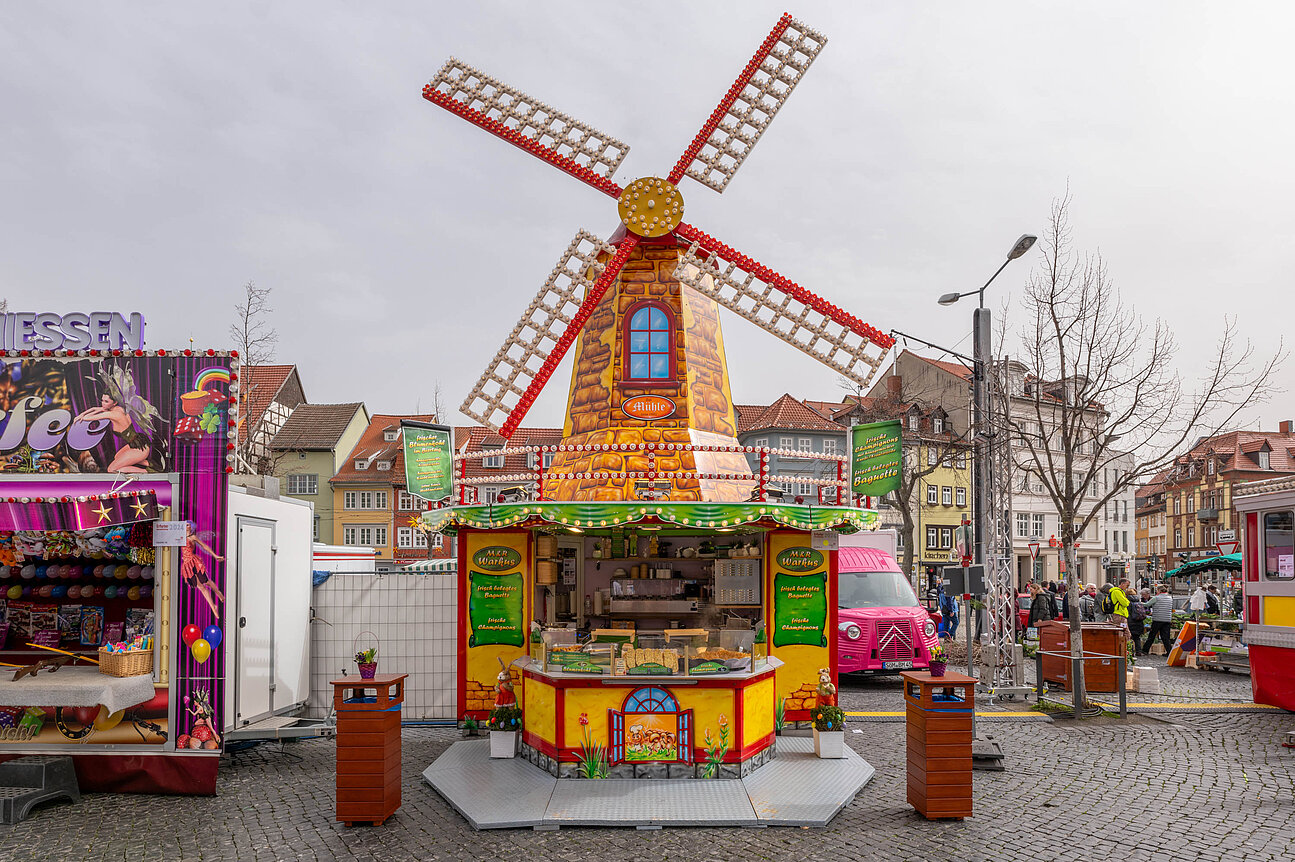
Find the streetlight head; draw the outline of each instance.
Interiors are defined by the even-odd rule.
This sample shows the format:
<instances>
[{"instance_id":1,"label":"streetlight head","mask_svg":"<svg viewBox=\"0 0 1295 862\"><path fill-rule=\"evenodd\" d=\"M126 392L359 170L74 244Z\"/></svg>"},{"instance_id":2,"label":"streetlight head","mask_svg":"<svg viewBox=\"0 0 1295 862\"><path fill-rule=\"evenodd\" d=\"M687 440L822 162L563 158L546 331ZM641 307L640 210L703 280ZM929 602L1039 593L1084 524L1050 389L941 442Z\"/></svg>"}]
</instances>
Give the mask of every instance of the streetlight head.
<instances>
[{"instance_id":1,"label":"streetlight head","mask_svg":"<svg viewBox=\"0 0 1295 862\"><path fill-rule=\"evenodd\" d=\"M1022 256L1033 246L1037 239L1035 235L1023 234L1016 242L1006 258L1009 260L1014 260Z\"/></svg>"},{"instance_id":2,"label":"streetlight head","mask_svg":"<svg viewBox=\"0 0 1295 862\"><path fill-rule=\"evenodd\" d=\"M954 292L956 293L948 293L941 296L938 301L938 305L946 306L954 304L961 298L962 294Z\"/></svg>"}]
</instances>

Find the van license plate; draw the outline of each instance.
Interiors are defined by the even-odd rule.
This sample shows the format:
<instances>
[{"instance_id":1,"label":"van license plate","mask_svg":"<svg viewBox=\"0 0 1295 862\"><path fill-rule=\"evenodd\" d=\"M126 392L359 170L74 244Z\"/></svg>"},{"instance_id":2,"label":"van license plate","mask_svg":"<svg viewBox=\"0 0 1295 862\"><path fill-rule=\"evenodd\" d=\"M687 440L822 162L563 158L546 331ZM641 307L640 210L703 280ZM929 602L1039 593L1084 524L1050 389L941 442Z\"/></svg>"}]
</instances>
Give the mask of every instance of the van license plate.
<instances>
[{"instance_id":1,"label":"van license plate","mask_svg":"<svg viewBox=\"0 0 1295 862\"><path fill-rule=\"evenodd\" d=\"M883 669L910 669L914 666L912 661L887 661L882 663Z\"/></svg>"}]
</instances>

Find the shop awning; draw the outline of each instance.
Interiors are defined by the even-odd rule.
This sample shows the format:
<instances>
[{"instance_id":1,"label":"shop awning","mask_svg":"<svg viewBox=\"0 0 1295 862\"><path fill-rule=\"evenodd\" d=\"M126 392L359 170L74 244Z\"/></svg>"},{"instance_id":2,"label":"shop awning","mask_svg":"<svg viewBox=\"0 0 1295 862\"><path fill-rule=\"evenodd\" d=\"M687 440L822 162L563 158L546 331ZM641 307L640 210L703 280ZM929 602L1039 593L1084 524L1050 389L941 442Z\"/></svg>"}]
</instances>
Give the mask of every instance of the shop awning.
<instances>
[{"instance_id":1,"label":"shop awning","mask_svg":"<svg viewBox=\"0 0 1295 862\"><path fill-rule=\"evenodd\" d=\"M31 531L84 530L158 519L157 495L151 490L109 493L31 497L27 496L0 496L0 530L9 531L27 530Z\"/></svg>"},{"instance_id":2,"label":"shop awning","mask_svg":"<svg viewBox=\"0 0 1295 862\"><path fill-rule=\"evenodd\" d=\"M452 558L439 558L420 561L402 566L399 571L403 573L452 573L457 571L457 560Z\"/></svg>"},{"instance_id":3,"label":"shop awning","mask_svg":"<svg viewBox=\"0 0 1295 862\"><path fill-rule=\"evenodd\" d=\"M607 502L522 502L504 504L463 506L429 510L422 514L423 524L428 530L452 534L460 528L498 529L523 524L545 524L567 528L594 529L625 526L638 523L663 523L687 529L720 529L762 524L805 530L833 530L844 533L877 528L879 521L876 511L845 507L763 503Z\"/></svg>"},{"instance_id":4,"label":"shop awning","mask_svg":"<svg viewBox=\"0 0 1295 862\"><path fill-rule=\"evenodd\" d=\"M1165 577L1178 577L1190 575L1197 572L1211 570L1240 571L1242 567L1241 553L1235 553L1226 555L1207 557L1189 561L1178 567L1167 572Z\"/></svg>"}]
</instances>

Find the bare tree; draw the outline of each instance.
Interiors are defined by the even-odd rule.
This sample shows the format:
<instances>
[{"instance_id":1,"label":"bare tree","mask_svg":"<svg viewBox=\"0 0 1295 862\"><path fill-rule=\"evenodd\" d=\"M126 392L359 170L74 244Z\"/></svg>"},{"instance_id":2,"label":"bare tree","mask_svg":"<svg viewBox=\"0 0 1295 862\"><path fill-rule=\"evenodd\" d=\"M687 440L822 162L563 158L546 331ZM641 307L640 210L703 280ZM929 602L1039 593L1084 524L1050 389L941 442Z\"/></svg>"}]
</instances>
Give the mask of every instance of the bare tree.
<instances>
[{"instance_id":1,"label":"bare tree","mask_svg":"<svg viewBox=\"0 0 1295 862\"><path fill-rule=\"evenodd\" d=\"M439 377L435 382L433 390L433 411L436 422L445 422L445 412L443 387Z\"/></svg>"},{"instance_id":2,"label":"bare tree","mask_svg":"<svg viewBox=\"0 0 1295 862\"><path fill-rule=\"evenodd\" d=\"M1028 280L1022 303L1025 321L1020 331L1019 362L1005 362L1010 408L1007 412L1017 469L1042 488L1060 516L1059 532L1067 571L1074 691L1077 711L1086 703L1074 542L1114 498L1171 463L1183 447L1230 427L1243 409L1264 403L1274 390L1270 381L1286 355L1282 348L1269 359L1257 359L1250 343L1239 338L1235 320L1225 320L1202 381L1188 391L1174 365L1178 347L1165 321L1147 322L1122 300L1099 253L1080 253L1074 249L1069 221L1070 192L1054 203L1041 243L1042 259Z\"/></svg>"},{"instance_id":3,"label":"bare tree","mask_svg":"<svg viewBox=\"0 0 1295 862\"><path fill-rule=\"evenodd\" d=\"M227 332L243 366L255 366L267 364L273 360L278 338L277 331L269 320L273 309L268 301L272 289L259 287L249 280L243 287L243 295L236 304L234 321ZM258 474L272 471L272 465L255 463L250 451L253 443L251 426L240 425L235 445L235 459L239 472ZM255 387L244 373L239 392L240 416L247 418Z\"/></svg>"},{"instance_id":4,"label":"bare tree","mask_svg":"<svg viewBox=\"0 0 1295 862\"><path fill-rule=\"evenodd\" d=\"M959 453L969 457L968 429L962 429L961 433L928 431L914 432L905 429L902 438L903 453L899 488L893 492L893 502L900 512L903 553L901 567L905 573L916 580L914 561L917 533L917 512L923 480L941 466L951 463ZM893 420L904 421L915 407L925 419L941 404L927 393L911 391L914 387L906 389L904 380L882 396L869 398L862 395L852 382L843 378L840 384L852 394L848 397L858 405L856 414L862 422ZM934 455L922 459L922 447ZM920 590L920 583L914 583L914 588Z\"/></svg>"}]
</instances>

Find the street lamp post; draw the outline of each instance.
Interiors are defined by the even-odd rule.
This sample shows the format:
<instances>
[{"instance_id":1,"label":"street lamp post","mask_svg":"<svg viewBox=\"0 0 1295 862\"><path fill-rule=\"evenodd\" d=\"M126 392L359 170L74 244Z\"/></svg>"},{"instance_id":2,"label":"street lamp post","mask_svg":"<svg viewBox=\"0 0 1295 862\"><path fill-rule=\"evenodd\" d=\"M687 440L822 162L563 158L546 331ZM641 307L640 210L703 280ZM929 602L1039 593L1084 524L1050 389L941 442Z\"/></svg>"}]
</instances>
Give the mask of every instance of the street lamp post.
<instances>
[{"instance_id":1,"label":"street lamp post","mask_svg":"<svg viewBox=\"0 0 1295 862\"><path fill-rule=\"evenodd\" d=\"M989 492L992 479L989 453L990 437L993 432L989 420L988 368L992 355L991 311L984 304L984 292L1010 262L1024 255L1033 246L1037 237L1024 233L1013 245L1002 264L979 290L945 294L938 299L940 305L952 305L965 296L978 294L978 306L973 312L973 456L975 460L973 482L974 553L976 562L983 567L991 598L1001 599L997 591L1010 587L996 583L997 572L990 564L987 541L989 533ZM1004 642L1015 629L1010 625L1003 631L996 631L993 624L1000 613L995 603L994 617L988 620L996 644L995 679L988 684L992 689L1004 682L1001 664ZM969 612L966 622L970 635L972 622ZM968 645L968 665L971 661L971 649Z\"/></svg>"},{"instance_id":2,"label":"street lamp post","mask_svg":"<svg viewBox=\"0 0 1295 862\"><path fill-rule=\"evenodd\" d=\"M974 294L978 294L978 306L973 312L973 428L973 455L976 461L973 482L974 509L973 513L975 532L974 542L976 563L987 566L987 500L989 485L989 461L986 451L989 433L987 410L987 367L992 354L991 312L984 304L984 292L1010 262L1021 257L1033 246L1037 237L1024 233L1014 244L1001 265L980 289L961 293L946 293L938 299L940 305L952 305L962 298Z\"/></svg>"}]
</instances>

